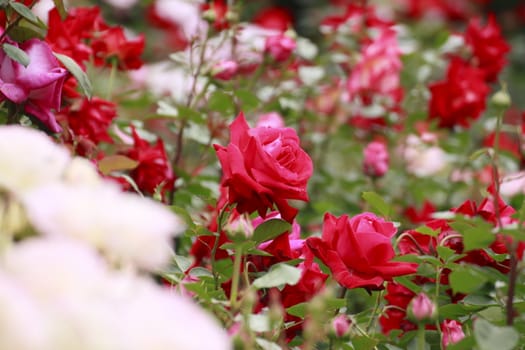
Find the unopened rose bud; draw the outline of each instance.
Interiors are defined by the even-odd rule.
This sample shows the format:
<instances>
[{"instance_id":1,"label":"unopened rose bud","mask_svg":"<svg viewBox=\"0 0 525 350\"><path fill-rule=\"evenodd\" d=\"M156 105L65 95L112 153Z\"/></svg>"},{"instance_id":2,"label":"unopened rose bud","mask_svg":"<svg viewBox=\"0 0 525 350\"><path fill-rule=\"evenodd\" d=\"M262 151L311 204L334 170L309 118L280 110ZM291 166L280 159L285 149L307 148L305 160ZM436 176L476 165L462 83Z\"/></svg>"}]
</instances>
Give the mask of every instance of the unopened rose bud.
<instances>
[{"instance_id":1,"label":"unopened rose bud","mask_svg":"<svg viewBox=\"0 0 525 350\"><path fill-rule=\"evenodd\" d=\"M363 153L364 157L363 164L363 170L366 175L374 177L380 177L384 175L388 170L389 166L389 156L388 152L384 143L377 141L373 141L366 146Z\"/></svg>"},{"instance_id":2,"label":"unopened rose bud","mask_svg":"<svg viewBox=\"0 0 525 350\"><path fill-rule=\"evenodd\" d=\"M491 102L495 105L499 107L506 108L510 106L511 104L511 99L509 94L504 90L500 90L493 95L491 99Z\"/></svg>"},{"instance_id":3,"label":"unopened rose bud","mask_svg":"<svg viewBox=\"0 0 525 350\"><path fill-rule=\"evenodd\" d=\"M434 302L424 293L418 293L412 300L409 306L409 314L410 318L419 323L433 320L436 316L436 306Z\"/></svg>"},{"instance_id":4,"label":"unopened rose bud","mask_svg":"<svg viewBox=\"0 0 525 350\"><path fill-rule=\"evenodd\" d=\"M242 215L234 219L227 224L225 228L230 237L250 237L253 235L254 229L250 219L246 215Z\"/></svg>"},{"instance_id":5,"label":"unopened rose bud","mask_svg":"<svg viewBox=\"0 0 525 350\"><path fill-rule=\"evenodd\" d=\"M332 323L332 327L334 331L336 336L340 338L341 337L345 336L348 332L350 327L350 323L348 319L348 316L344 314L340 314L333 319Z\"/></svg>"},{"instance_id":6,"label":"unopened rose bud","mask_svg":"<svg viewBox=\"0 0 525 350\"><path fill-rule=\"evenodd\" d=\"M229 60L224 60L214 65L211 72L214 78L222 80L230 80L237 73L238 69L238 65L235 61Z\"/></svg>"},{"instance_id":7,"label":"unopened rose bud","mask_svg":"<svg viewBox=\"0 0 525 350\"><path fill-rule=\"evenodd\" d=\"M269 54L275 61L280 62L286 61L290 56L296 47L296 41L292 38L284 34L278 34L280 35L271 36L266 39L265 48L265 52Z\"/></svg>"}]
</instances>

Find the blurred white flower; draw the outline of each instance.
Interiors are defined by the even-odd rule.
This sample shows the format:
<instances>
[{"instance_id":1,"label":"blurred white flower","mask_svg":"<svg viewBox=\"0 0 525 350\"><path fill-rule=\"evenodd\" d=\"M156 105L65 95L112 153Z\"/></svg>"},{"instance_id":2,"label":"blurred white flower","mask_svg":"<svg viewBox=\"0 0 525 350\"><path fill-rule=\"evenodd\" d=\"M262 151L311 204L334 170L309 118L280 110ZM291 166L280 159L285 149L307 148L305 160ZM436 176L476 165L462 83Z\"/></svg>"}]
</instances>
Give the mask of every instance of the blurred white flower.
<instances>
[{"instance_id":1,"label":"blurred white flower","mask_svg":"<svg viewBox=\"0 0 525 350\"><path fill-rule=\"evenodd\" d=\"M31 296L27 291L16 284L4 273L0 271L0 306L1 310L0 317L0 349L33 350L37 349L42 350L55 350L51 342L50 322L48 318L38 303ZM45 271L40 271L40 274L45 274Z\"/></svg>"},{"instance_id":2,"label":"blurred white flower","mask_svg":"<svg viewBox=\"0 0 525 350\"><path fill-rule=\"evenodd\" d=\"M81 295L98 294L104 289L106 283L109 278L107 265L100 255L92 248L80 242L64 237L60 238L37 238L27 239L15 245L7 251L4 260L4 268L17 282L28 290L35 296L41 300L50 300L66 297L76 299L81 299Z\"/></svg>"},{"instance_id":3,"label":"blurred white flower","mask_svg":"<svg viewBox=\"0 0 525 350\"><path fill-rule=\"evenodd\" d=\"M434 175L440 172L446 168L448 164L448 158L446 152L438 146L426 143L422 139L415 135L409 135L404 145L401 149L402 156L407 164L407 171L419 177L425 177Z\"/></svg>"},{"instance_id":4,"label":"blurred white flower","mask_svg":"<svg viewBox=\"0 0 525 350\"><path fill-rule=\"evenodd\" d=\"M154 4L154 10L158 16L165 20L177 25L181 27L187 39L190 39L206 31L207 27L207 23L201 18L200 7L203 1L197 0L156 0Z\"/></svg>"},{"instance_id":5,"label":"blurred white flower","mask_svg":"<svg viewBox=\"0 0 525 350\"><path fill-rule=\"evenodd\" d=\"M74 157L68 165L63 175L63 179L66 183L70 184L79 185L95 185L100 184L103 180L98 173L95 165L90 161L85 158L79 157Z\"/></svg>"},{"instance_id":6,"label":"blurred white flower","mask_svg":"<svg viewBox=\"0 0 525 350\"><path fill-rule=\"evenodd\" d=\"M70 160L70 155L66 149L56 144L44 133L30 128L19 126L2 126L0 129L0 170L0 189L6 189L16 194L20 194L35 187L58 180L61 176L66 166Z\"/></svg>"},{"instance_id":7,"label":"blurred white flower","mask_svg":"<svg viewBox=\"0 0 525 350\"><path fill-rule=\"evenodd\" d=\"M178 218L168 209L161 204L149 199L130 193L124 193L112 184L105 182L97 186L55 184L41 187L27 194L23 199L29 219L36 229L45 235L73 237L96 247L114 262L126 265L130 264L148 270L154 270L164 267L171 255L171 238L182 231L184 227Z\"/></svg>"}]
</instances>

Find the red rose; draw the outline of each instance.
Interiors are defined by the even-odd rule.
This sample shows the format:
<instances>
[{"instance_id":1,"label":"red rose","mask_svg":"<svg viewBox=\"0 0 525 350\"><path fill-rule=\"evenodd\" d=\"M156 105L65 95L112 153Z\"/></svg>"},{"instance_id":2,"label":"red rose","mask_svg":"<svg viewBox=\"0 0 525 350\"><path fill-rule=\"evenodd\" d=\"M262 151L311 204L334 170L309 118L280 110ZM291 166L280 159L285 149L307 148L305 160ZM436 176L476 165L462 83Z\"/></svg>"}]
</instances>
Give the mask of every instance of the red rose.
<instances>
[{"instance_id":1,"label":"red rose","mask_svg":"<svg viewBox=\"0 0 525 350\"><path fill-rule=\"evenodd\" d=\"M489 89L484 80L484 73L479 69L470 66L465 62L459 58L453 58L449 66L446 79L435 83L430 86L431 96L429 108L430 118L437 119L440 127L451 127L458 124L464 127L469 127L471 120L477 120L485 108L485 102Z\"/></svg>"},{"instance_id":2,"label":"red rose","mask_svg":"<svg viewBox=\"0 0 525 350\"><path fill-rule=\"evenodd\" d=\"M267 210L272 208L276 205L284 219L291 222L298 212L287 203L289 199L308 201L308 196L306 191L307 181L312 176L313 167L311 159L305 151L301 149L298 136L292 128L279 128L263 127L249 128L242 112L230 126L231 139L230 144L226 147L214 145L223 170L223 177L222 186L228 187L228 203L237 205L238 213L251 213L257 210L260 216L265 217Z\"/></svg>"},{"instance_id":3,"label":"red rose","mask_svg":"<svg viewBox=\"0 0 525 350\"><path fill-rule=\"evenodd\" d=\"M507 62L505 56L510 51L510 47L501 35L501 30L492 14L488 19L487 25L482 28L480 19L478 18L471 20L465 33L465 41L472 49L476 64L485 74L485 77L488 82L495 82L499 73Z\"/></svg>"},{"instance_id":4,"label":"red rose","mask_svg":"<svg viewBox=\"0 0 525 350\"><path fill-rule=\"evenodd\" d=\"M152 145L140 137L132 125L132 135L134 142L133 147L123 154L139 163L129 174L142 192L152 195L159 191L164 199L167 192L173 190L174 186L174 182L176 178L167 156L163 141L159 138L156 143Z\"/></svg>"},{"instance_id":5,"label":"red rose","mask_svg":"<svg viewBox=\"0 0 525 350\"><path fill-rule=\"evenodd\" d=\"M387 222L371 213L364 213L351 218L346 215L337 218L331 214L327 213L324 219L322 237L312 237L307 240L307 244L315 255L325 264L329 267L335 280L348 289L361 287L373 289L381 289L384 281L391 281L393 277L404 275L416 272L416 265L408 263L391 261L395 254L391 240L397 231L392 222Z\"/></svg>"}]
</instances>

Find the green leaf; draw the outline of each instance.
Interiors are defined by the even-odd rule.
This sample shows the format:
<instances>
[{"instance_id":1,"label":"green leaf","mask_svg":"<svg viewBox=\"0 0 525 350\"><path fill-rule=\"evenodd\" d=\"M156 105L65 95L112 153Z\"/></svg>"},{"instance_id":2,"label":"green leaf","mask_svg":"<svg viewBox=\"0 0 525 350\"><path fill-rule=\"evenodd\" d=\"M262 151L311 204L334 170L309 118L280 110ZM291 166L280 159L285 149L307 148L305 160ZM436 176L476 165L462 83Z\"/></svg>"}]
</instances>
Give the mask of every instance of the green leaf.
<instances>
[{"instance_id":1,"label":"green leaf","mask_svg":"<svg viewBox=\"0 0 525 350\"><path fill-rule=\"evenodd\" d=\"M241 110L246 111L250 111L258 107L260 102L256 95L250 91L246 90L236 90L234 93L240 103L241 109Z\"/></svg>"},{"instance_id":2,"label":"green leaf","mask_svg":"<svg viewBox=\"0 0 525 350\"><path fill-rule=\"evenodd\" d=\"M482 274L476 270L473 266L466 266L460 265L455 269L453 270L449 276L450 285L455 293L459 292L460 293L468 294L473 292L479 289L487 281L487 277Z\"/></svg>"},{"instance_id":3,"label":"green leaf","mask_svg":"<svg viewBox=\"0 0 525 350\"><path fill-rule=\"evenodd\" d=\"M177 269L182 273L183 273L192 265L192 261L190 258L183 256L174 254L176 255L173 256L173 260Z\"/></svg>"},{"instance_id":4,"label":"green leaf","mask_svg":"<svg viewBox=\"0 0 525 350\"><path fill-rule=\"evenodd\" d=\"M389 217L391 212L391 208L381 196L374 192L363 192L362 196L365 201L373 208L376 213L381 215L385 217Z\"/></svg>"},{"instance_id":5,"label":"green leaf","mask_svg":"<svg viewBox=\"0 0 525 350\"><path fill-rule=\"evenodd\" d=\"M223 91L221 90L215 90L212 94L208 102L208 106L211 110L219 112L224 115L228 115L233 113L234 109L234 105L232 97Z\"/></svg>"},{"instance_id":6,"label":"green leaf","mask_svg":"<svg viewBox=\"0 0 525 350\"><path fill-rule=\"evenodd\" d=\"M34 13L26 6L22 3L16 2L10 2L9 4L11 8L15 11L21 16L27 20L33 23L38 24L38 19Z\"/></svg>"},{"instance_id":7,"label":"green leaf","mask_svg":"<svg viewBox=\"0 0 525 350\"><path fill-rule=\"evenodd\" d=\"M438 246L436 249L439 257L445 261L446 261L455 254L455 251L447 247L443 246Z\"/></svg>"},{"instance_id":8,"label":"green leaf","mask_svg":"<svg viewBox=\"0 0 525 350\"><path fill-rule=\"evenodd\" d=\"M475 346L475 341L473 337L467 337L455 344L450 344L447 346L447 350L472 350Z\"/></svg>"},{"instance_id":9,"label":"green leaf","mask_svg":"<svg viewBox=\"0 0 525 350\"><path fill-rule=\"evenodd\" d=\"M291 224L281 219L270 219L257 226L254 231L252 238L257 244L270 240L290 230Z\"/></svg>"},{"instance_id":10,"label":"green leaf","mask_svg":"<svg viewBox=\"0 0 525 350\"><path fill-rule=\"evenodd\" d=\"M356 336L352 338L352 344L354 347L354 349L370 350L376 348L374 347L378 344L378 340L362 335L364 336Z\"/></svg>"},{"instance_id":11,"label":"green leaf","mask_svg":"<svg viewBox=\"0 0 525 350\"><path fill-rule=\"evenodd\" d=\"M78 82L82 91L82 93L90 99L91 99L92 95L92 86L90 81L87 75L77 63L73 59L68 56L58 53L54 53L55 56L66 68L75 78Z\"/></svg>"},{"instance_id":12,"label":"green leaf","mask_svg":"<svg viewBox=\"0 0 525 350\"><path fill-rule=\"evenodd\" d=\"M422 234L427 235L434 237L437 237L439 234L440 230L434 230L429 227L425 225L424 225L415 229L415 231Z\"/></svg>"},{"instance_id":13,"label":"green leaf","mask_svg":"<svg viewBox=\"0 0 525 350\"><path fill-rule=\"evenodd\" d=\"M519 335L515 329L511 327L498 327L479 317L474 323L474 336L477 344L480 350L513 350L518 343L519 339Z\"/></svg>"},{"instance_id":14,"label":"green leaf","mask_svg":"<svg viewBox=\"0 0 525 350\"><path fill-rule=\"evenodd\" d=\"M291 285L297 284L301 277L301 269L288 265L284 263L273 265L269 272L258 278L253 282L253 286L259 289L263 288L267 288L278 287L286 284Z\"/></svg>"},{"instance_id":15,"label":"green leaf","mask_svg":"<svg viewBox=\"0 0 525 350\"><path fill-rule=\"evenodd\" d=\"M470 250L487 248L495 239L497 237L492 233L490 225L478 226L468 229L463 232L463 240L465 252Z\"/></svg>"},{"instance_id":16,"label":"green leaf","mask_svg":"<svg viewBox=\"0 0 525 350\"><path fill-rule=\"evenodd\" d=\"M100 171L103 175L107 175L114 171L120 171L131 170L137 167L138 162L132 159L122 155L112 155L104 158L98 162L98 166Z\"/></svg>"},{"instance_id":17,"label":"green leaf","mask_svg":"<svg viewBox=\"0 0 525 350\"><path fill-rule=\"evenodd\" d=\"M28 55L22 50L16 46L7 43L3 43L2 47L5 53L12 59L16 61L26 67L30 64L30 59Z\"/></svg>"},{"instance_id":18,"label":"green leaf","mask_svg":"<svg viewBox=\"0 0 525 350\"><path fill-rule=\"evenodd\" d=\"M67 12L65 8L64 1L62 0L53 0L55 6L62 20L64 20L67 16Z\"/></svg>"}]
</instances>

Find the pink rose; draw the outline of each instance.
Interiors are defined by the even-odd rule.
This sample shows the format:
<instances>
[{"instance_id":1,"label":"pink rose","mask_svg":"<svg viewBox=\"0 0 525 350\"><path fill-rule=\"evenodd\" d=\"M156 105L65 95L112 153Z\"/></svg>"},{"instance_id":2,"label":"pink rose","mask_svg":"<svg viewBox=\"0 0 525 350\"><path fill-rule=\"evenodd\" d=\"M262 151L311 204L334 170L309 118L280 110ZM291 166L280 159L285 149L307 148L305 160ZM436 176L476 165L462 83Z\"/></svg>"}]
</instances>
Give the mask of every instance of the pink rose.
<instances>
[{"instance_id":1,"label":"pink rose","mask_svg":"<svg viewBox=\"0 0 525 350\"><path fill-rule=\"evenodd\" d=\"M25 112L37 118L49 128L52 132L59 132L61 129L51 111L53 109L57 110L60 108L62 87L67 75L67 71L59 65L47 43L37 39L32 39L20 44L10 42L11 45L17 46L29 56L30 63L26 67L7 56L3 50L0 50L0 101L9 100L17 104L23 104Z\"/></svg>"},{"instance_id":2,"label":"pink rose","mask_svg":"<svg viewBox=\"0 0 525 350\"><path fill-rule=\"evenodd\" d=\"M436 305L423 291L415 296L412 300L410 304L410 312L414 320L418 322L428 321L433 319L436 315Z\"/></svg>"},{"instance_id":3,"label":"pink rose","mask_svg":"<svg viewBox=\"0 0 525 350\"><path fill-rule=\"evenodd\" d=\"M416 272L416 265L409 263L391 261L395 254L391 240L396 233L396 229L393 223L385 221L371 213L365 213L349 218L346 214L338 218L327 212L324 219L322 237L312 237L307 239L307 245L322 262L330 268L334 278L338 283L347 288L355 288L362 287L370 289L381 289L384 281L391 281L393 277L409 274Z\"/></svg>"},{"instance_id":4,"label":"pink rose","mask_svg":"<svg viewBox=\"0 0 525 350\"><path fill-rule=\"evenodd\" d=\"M267 210L273 208L275 204L284 219L291 223L298 211L287 203L291 199L308 201L308 196L306 191L307 181L312 176L313 167L311 159L305 151L301 149L299 139L295 131L291 128L249 127L242 112L230 126L230 144L226 147L214 145L223 170L222 186L228 187L228 200L229 204L236 204L238 213L251 213L257 210L260 216L265 217Z\"/></svg>"},{"instance_id":5,"label":"pink rose","mask_svg":"<svg viewBox=\"0 0 525 350\"><path fill-rule=\"evenodd\" d=\"M388 170L389 164L389 156L388 152L384 143L377 141L373 141L366 146L363 153L364 157L363 164L363 170L366 175L373 177L380 177L384 175Z\"/></svg>"}]
</instances>

